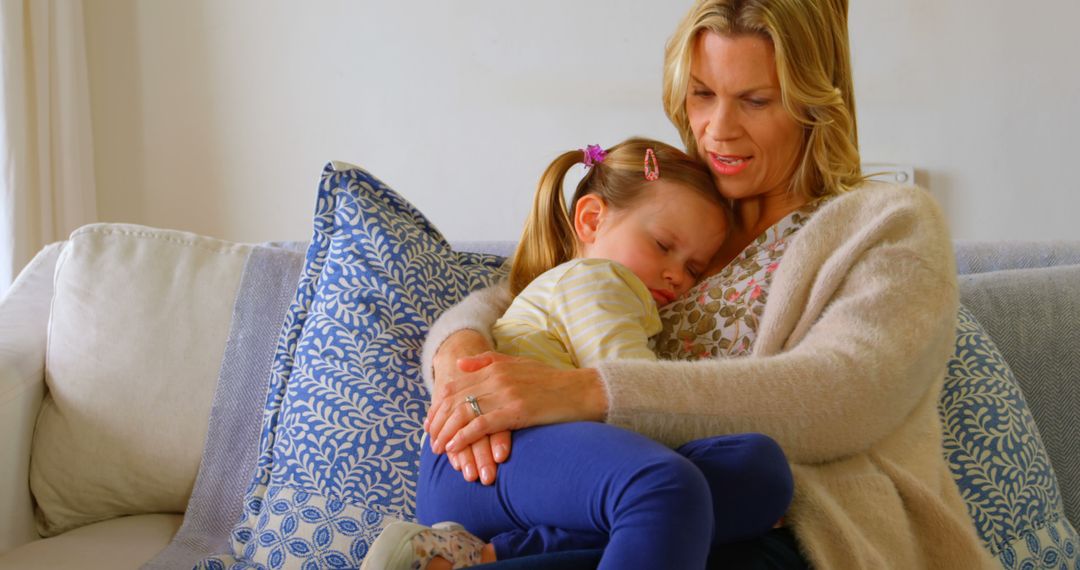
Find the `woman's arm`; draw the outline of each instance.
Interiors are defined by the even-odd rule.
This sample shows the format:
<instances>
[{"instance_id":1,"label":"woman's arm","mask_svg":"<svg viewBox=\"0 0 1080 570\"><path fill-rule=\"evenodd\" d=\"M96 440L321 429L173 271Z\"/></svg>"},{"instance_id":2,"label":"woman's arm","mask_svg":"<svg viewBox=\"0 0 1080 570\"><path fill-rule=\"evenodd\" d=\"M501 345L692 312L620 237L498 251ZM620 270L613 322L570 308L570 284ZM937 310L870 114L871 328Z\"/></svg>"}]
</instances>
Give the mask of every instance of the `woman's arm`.
<instances>
[{"instance_id":1,"label":"woman's arm","mask_svg":"<svg viewBox=\"0 0 1080 570\"><path fill-rule=\"evenodd\" d=\"M478 356L477 360L484 360L482 367L456 381L448 382L441 387L441 404L429 412L429 431L434 452L457 452L487 434L541 425L579 421L604 421L608 407L606 390L595 369L559 369L531 359L491 352ZM477 417L463 404L467 395L476 395L484 414Z\"/></svg>"},{"instance_id":2,"label":"woman's arm","mask_svg":"<svg viewBox=\"0 0 1080 570\"><path fill-rule=\"evenodd\" d=\"M421 366L425 383L432 398L431 409L436 409L440 400L438 386L461 377L464 372L458 364L459 360L491 351L494 347L490 334L491 326L509 305L509 290L505 282L474 292L460 303L444 312L431 328L423 346ZM467 481L480 481L484 484L492 484L496 478L498 465L508 459L511 447L511 434L507 429L478 439L468 446L447 455L451 465L462 474ZM429 429L429 420L425 420L424 430Z\"/></svg>"},{"instance_id":3,"label":"woman's arm","mask_svg":"<svg viewBox=\"0 0 1080 570\"><path fill-rule=\"evenodd\" d=\"M922 190L864 189L837 199L820 210L790 245L773 284L752 357L693 362L606 362L599 367L599 377L564 378L548 371L560 386L555 394L543 394L544 385L513 382L538 374L537 366L506 362L478 384L501 409L475 420L460 412L445 420L456 435L439 434L439 441L456 441L448 447L454 450L487 432L551 422L553 418L586 411L670 445L713 435L755 431L770 435L780 443L794 462L819 462L858 453L895 431L924 399L936 397L953 342L957 301L951 245L939 210ZM580 400L574 409L557 399ZM582 375L597 374L591 370L578 370ZM452 386L447 393L465 394Z\"/></svg>"},{"instance_id":4,"label":"woman's arm","mask_svg":"<svg viewBox=\"0 0 1080 570\"><path fill-rule=\"evenodd\" d=\"M957 299L952 249L940 211L923 190L867 188L839 198L818 212L790 245L774 281L752 357L696 362L634 363L609 361L599 368L610 393L609 421L673 445L711 435L758 430L775 438L794 462L815 463L862 452L895 431L925 399L936 398L954 342Z\"/></svg>"},{"instance_id":5,"label":"woman's arm","mask_svg":"<svg viewBox=\"0 0 1080 570\"><path fill-rule=\"evenodd\" d=\"M445 311L431 326L422 348L421 365L426 386L433 397L436 393L435 376L445 377L457 374L456 360L460 357L470 356L489 350L493 350L494 344L490 331L496 320L506 311L512 300L507 282L505 280L495 285L473 292L458 304ZM442 344L452 337L463 344L447 346L447 350L442 350ZM455 333L466 330L472 333L467 341ZM487 345L481 346L480 339Z\"/></svg>"}]
</instances>

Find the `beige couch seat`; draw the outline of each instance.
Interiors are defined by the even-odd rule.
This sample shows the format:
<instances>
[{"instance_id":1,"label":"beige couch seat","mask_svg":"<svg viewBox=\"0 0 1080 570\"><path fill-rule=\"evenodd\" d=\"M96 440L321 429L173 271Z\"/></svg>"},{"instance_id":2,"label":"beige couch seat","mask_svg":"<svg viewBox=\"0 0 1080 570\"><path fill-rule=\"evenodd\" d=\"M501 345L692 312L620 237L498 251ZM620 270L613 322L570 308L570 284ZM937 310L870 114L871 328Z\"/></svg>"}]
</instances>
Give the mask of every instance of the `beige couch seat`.
<instances>
[{"instance_id":1,"label":"beige couch seat","mask_svg":"<svg viewBox=\"0 0 1080 570\"><path fill-rule=\"evenodd\" d=\"M137 568L165 547L179 528L198 472L208 427L208 420L228 335L236 292L252 246L187 233L125 224L96 224L77 229L66 242L48 247L25 269L0 303L0 471L0 569Z\"/></svg>"},{"instance_id":2,"label":"beige couch seat","mask_svg":"<svg viewBox=\"0 0 1080 570\"><path fill-rule=\"evenodd\" d=\"M33 570L78 569L90 570L103 569L138 568L167 545L182 523L183 516L179 514L152 514L121 517L84 526L51 538L36 540L0 556L0 568L8 569Z\"/></svg>"}]
</instances>

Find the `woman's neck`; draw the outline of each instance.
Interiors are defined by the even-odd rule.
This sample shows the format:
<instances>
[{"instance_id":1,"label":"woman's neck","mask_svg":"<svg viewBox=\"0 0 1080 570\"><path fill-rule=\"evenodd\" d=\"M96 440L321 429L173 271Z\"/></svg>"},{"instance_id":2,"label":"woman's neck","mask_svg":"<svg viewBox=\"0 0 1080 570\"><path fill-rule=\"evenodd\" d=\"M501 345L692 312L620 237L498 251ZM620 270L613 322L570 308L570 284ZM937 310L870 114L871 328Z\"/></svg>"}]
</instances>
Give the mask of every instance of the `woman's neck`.
<instances>
[{"instance_id":1,"label":"woman's neck","mask_svg":"<svg viewBox=\"0 0 1080 570\"><path fill-rule=\"evenodd\" d=\"M809 202L808 198L799 194L784 191L782 194L747 197L734 203L734 229L737 233L750 236L751 241L779 221L791 213Z\"/></svg>"},{"instance_id":2,"label":"woman's neck","mask_svg":"<svg viewBox=\"0 0 1080 570\"><path fill-rule=\"evenodd\" d=\"M734 223L731 233L714 259L708 274L714 274L725 267L759 236L782 219L809 202L807 197L788 192L782 194L755 196L738 200L734 205Z\"/></svg>"}]
</instances>

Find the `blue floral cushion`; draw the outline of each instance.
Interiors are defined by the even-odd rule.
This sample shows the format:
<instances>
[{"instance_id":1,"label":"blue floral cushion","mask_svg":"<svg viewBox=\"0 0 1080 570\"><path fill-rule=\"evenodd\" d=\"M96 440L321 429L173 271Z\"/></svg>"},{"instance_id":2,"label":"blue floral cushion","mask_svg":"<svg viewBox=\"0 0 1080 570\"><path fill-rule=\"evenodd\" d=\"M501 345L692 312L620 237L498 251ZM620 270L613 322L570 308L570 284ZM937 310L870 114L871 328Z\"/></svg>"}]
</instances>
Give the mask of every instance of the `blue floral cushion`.
<instances>
[{"instance_id":1,"label":"blue floral cushion","mask_svg":"<svg viewBox=\"0 0 1080 570\"><path fill-rule=\"evenodd\" d=\"M1033 419L1011 370L989 336L968 310L962 307L959 311L955 353L950 361L940 403L940 411L945 430L945 455L978 532L987 546L1006 569L1060 568L1080 570L1080 541L1075 530L1065 517L1057 481Z\"/></svg>"},{"instance_id":2,"label":"blue floral cushion","mask_svg":"<svg viewBox=\"0 0 1080 570\"><path fill-rule=\"evenodd\" d=\"M232 553L203 561L197 568L357 568L380 530L392 520L414 520L421 427L429 399L418 366L423 337L438 315L470 292L505 276L500 256L455 252L424 216L399 195L361 168L331 164L323 172L314 219L314 233L294 302L287 315L277 349L264 412L258 467L246 497L243 516L232 532Z\"/></svg>"}]
</instances>

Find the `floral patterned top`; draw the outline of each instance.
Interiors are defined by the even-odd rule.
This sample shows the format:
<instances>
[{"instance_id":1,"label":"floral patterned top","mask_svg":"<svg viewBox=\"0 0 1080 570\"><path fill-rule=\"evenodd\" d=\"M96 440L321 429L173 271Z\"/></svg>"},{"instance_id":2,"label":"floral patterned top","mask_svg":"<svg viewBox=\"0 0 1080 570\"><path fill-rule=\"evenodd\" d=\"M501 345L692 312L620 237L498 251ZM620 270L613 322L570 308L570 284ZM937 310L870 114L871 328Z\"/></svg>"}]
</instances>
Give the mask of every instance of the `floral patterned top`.
<instances>
[{"instance_id":1,"label":"floral patterned top","mask_svg":"<svg viewBox=\"0 0 1080 570\"><path fill-rule=\"evenodd\" d=\"M690 360L714 358L722 356L743 356L750 353L765 306L771 281L791 238L829 198L825 197L809 203L775 224L759 236L722 270L698 284L677 300L659 309L664 329L653 339L653 348L659 358L670 360Z\"/></svg>"}]
</instances>

